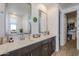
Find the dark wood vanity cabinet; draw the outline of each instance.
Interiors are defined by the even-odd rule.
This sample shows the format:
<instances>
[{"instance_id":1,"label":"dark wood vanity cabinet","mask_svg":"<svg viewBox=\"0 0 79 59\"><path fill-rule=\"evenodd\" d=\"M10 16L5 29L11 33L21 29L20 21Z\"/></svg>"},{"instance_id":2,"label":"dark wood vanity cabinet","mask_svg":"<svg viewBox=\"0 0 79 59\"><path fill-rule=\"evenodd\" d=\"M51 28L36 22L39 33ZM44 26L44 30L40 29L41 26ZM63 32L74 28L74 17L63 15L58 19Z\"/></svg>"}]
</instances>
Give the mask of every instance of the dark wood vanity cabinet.
<instances>
[{"instance_id":1,"label":"dark wood vanity cabinet","mask_svg":"<svg viewBox=\"0 0 79 59\"><path fill-rule=\"evenodd\" d=\"M32 45L31 50L31 55L34 56L50 56L55 50L55 45L56 45L55 41L56 43L55 39L56 41L55 37L51 37L53 38L50 38L41 42L35 44L35 45L36 46Z\"/></svg>"},{"instance_id":2,"label":"dark wood vanity cabinet","mask_svg":"<svg viewBox=\"0 0 79 59\"><path fill-rule=\"evenodd\" d=\"M8 54L4 54L1 56L49 56L55 51L56 41L55 42L56 38L57 37L53 37L48 39L47 39L43 41L35 43L36 44L32 44L28 46L21 48L18 49L7 53Z\"/></svg>"}]
</instances>

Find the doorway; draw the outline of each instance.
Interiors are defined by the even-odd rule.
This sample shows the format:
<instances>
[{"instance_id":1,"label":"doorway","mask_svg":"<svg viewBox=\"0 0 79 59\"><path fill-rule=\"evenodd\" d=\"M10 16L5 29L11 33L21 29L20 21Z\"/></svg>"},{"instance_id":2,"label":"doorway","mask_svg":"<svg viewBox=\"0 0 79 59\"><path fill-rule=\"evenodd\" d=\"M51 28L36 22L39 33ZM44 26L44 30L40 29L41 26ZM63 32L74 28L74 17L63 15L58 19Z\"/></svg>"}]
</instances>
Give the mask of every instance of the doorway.
<instances>
[{"instance_id":1,"label":"doorway","mask_svg":"<svg viewBox=\"0 0 79 59\"><path fill-rule=\"evenodd\" d=\"M65 32L66 38L66 45L67 45L71 48L76 48L77 44L77 37L76 32L77 34L76 30L77 32L77 11L72 11L74 12L66 13L65 16L66 24L65 22L66 26L65 25L66 29L65 27L66 34Z\"/></svg>"}]
</instances>

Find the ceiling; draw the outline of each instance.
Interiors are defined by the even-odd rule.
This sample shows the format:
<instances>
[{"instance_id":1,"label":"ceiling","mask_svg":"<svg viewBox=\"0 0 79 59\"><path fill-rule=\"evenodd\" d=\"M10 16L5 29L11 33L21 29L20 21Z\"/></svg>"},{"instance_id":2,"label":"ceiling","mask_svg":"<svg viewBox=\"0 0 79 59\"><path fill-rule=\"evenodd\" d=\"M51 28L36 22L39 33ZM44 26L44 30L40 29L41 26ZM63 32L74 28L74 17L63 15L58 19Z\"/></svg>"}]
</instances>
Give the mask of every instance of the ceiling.
<instances>
[{"instance_id":1,"label":"ceiling","mask_svg":"<svg viewBox=\"0 0 79 59\"><path fill-rule=\"evenodd\" d=\"M60 5L62 9L64 9L74 6L79 5L79 3L59 3L59 5Z\"/></svg>"},{"instance_id":2,"label":"ceiling","mask_svg":"<svg viewBox=\"0 0 79 59\"><path fill-rule=\"evenodd\" d=\"M26 3L9 3L8 6L9 11L11 12L15 12L16 14L23 15L27 14L27 8L28 10L27 5ZM77 5L79 5L79 3L41 3L44 4L47 8L48 9L49 9L53 6L59 4L59 6L63 9L64 9Z\"/></svg>"},{"instance_id":3,"label":"ceiling","mask_svg":"<svg viewBox=\"0 0 79 59\"><path fill-rule=\"evenodd\" d=\"M48 9L49 9L53 6L57 4L58 3L43 3L47 8Z\"/></svg>"},{"instance_id":4,"label":"ceiling","mask_svg":"<svg viewBox=\"0 0 79 59\"><path fill-rule=\"evenodd\" d=\"M59 6L63 9L64 9L74 6L79 5L79 3L43 3L48 9L57 4L59 4Z\"/></svg>"}]
</instances>

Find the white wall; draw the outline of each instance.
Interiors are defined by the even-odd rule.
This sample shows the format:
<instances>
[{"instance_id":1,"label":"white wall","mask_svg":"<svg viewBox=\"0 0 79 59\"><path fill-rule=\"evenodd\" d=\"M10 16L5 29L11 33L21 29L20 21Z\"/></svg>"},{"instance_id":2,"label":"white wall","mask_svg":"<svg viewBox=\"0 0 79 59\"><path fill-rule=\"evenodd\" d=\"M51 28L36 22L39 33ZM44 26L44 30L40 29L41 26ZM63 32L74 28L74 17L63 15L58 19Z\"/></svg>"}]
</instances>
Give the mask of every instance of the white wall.
<instances>
[{"instance_id":1,"label":"white wall","mask_svg":"<svg viewBox=\"0 0 79 59\"><path fill-rule=\"evenodd\" d=\"M4 18L5 12L5 4L4 3L0 3L0 37L4 37L5 35L5 22Z\"/></svg>"},{"instance_id":2,"label":"white wall","mask_svg":"<svg viewBox=\"0 0 79 59\"><path fill-rule=\"evenodd\" d=\"M48 10L48 29L50 32L50 34L52 34L56 36L56 51L60 50L59 49L59 31L58 33L59 29L59 12L58 5L56 5L52 7Z\"/></svg>"}]
</instances>

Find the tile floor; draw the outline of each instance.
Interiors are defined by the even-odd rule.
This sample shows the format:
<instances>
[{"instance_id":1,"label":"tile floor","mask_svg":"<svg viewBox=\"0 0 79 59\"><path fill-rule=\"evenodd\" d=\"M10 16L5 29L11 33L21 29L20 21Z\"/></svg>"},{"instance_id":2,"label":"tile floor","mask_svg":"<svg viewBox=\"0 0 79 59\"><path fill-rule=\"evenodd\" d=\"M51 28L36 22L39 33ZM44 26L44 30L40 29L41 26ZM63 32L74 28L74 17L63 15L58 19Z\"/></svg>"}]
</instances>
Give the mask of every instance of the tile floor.
<instances>
[{"instance_id":1,"label":"tile floor","mask_svg":"<svg viewBox=\"0 0 79 59\"><path fill-rule=\"evenodd\" d=\"M64 45L66 46L61 47L59 51L57 52L55 52L51 55L54 56L79 56L79 50L76 49L76 40L71 40L67 42L68 43Z\"/></svg>"}]
</instances>

